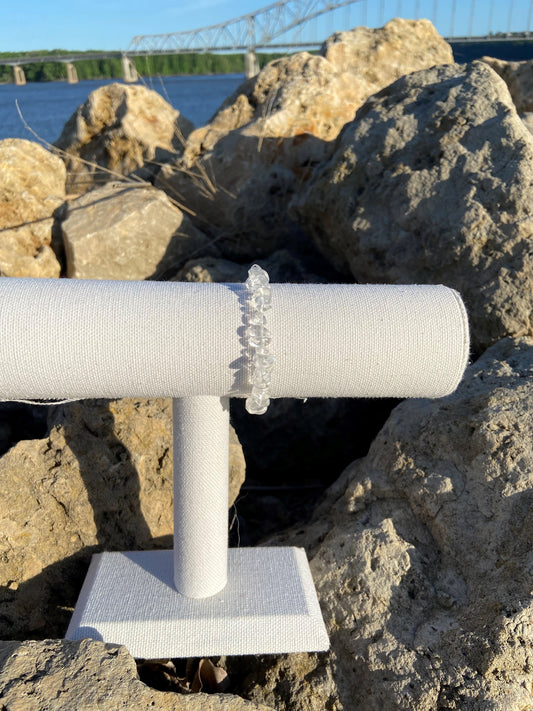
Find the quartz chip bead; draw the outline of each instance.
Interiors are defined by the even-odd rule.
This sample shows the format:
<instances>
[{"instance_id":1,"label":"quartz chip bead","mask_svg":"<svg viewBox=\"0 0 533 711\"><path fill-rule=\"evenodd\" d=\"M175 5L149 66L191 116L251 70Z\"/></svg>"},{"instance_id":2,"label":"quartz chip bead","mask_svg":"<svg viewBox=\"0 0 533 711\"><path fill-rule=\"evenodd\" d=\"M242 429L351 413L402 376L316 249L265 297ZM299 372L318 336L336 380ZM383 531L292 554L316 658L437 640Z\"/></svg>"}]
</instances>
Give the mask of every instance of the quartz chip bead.
<instances>
[{"instance_id":1,"label":"quartz chip bead","mask_svg":"<svg viewBox=\"0 0 533 711\"><path fill-rule=\"evenodd\" d=\"M274 366L275 362L275 356L265 351L265 349L259 349L255 356L255 364L257 369L262 372L271 372Z\"/></svg>"},{"instance_id":2,"label":"quartz chip bead","mask_svg":"<svg viewBox=\"0 0 533 711\"><path fill-rule=\"evenodd\" d=\"M250 397L247 398L246 403L246 409L249 414L255 414L260 415L265 413L270 403L270 400L267 393L253 393Z\"/></svg>"},{"instance_id":3,"label":"quartz chip bead","mask_svg":"<svg viewBox=\"0 0 533 711\"><path fill-rule=\"evenodd\" d=\"M248 289L254 290L261 287L269 285L269 278L267 273L259 265L255 264L250 268L248 275L249 274L245 284Z\"/></svg>"},{"instance_id":4,"label":"quartz chip bead","mask_svg":"<svg viewBox=\"0 0 533 711\"><path fill-rule=\"evenodd\" d=\"M247 330L248 343L251 348L256 349L263 349L269 345L271 341L270 335L264 326L260 325L250 326Z\"/></svg>"},{"instance_id":5,"label":"quartz chip bead","mask_svg":"<svg viewBox=\"0 0 533 711\"><path fill-rule=\"evenodd\" d=\"M268 389L271 381L271 371L262 370L264 371L255 370L253 377L253 386L257 389Z\"/></svg>"},{"instance_id":6,"label":"quartz chip bead","mask_svg":"<svg viewBox=\"0 0 533 711\"><path fill-rule=\"evenodd\" d=\"M249 336L249 346L257 351L263 350L270 345L271 341L271 336L267 333L250 333Z\"/></svg>"},{"instance_id":7,"label":"quartz chip bead","mask_svg":"<svg viewBox=\"0 0 533 711\"><path fill-rule=\"evenodd\" d=\"M251 300L253 305L257 310L262 311L267 310L271 308L271 291L270 287L266 287L262 286L257 289L253 294Z\"/></svg>"},{"instance_id":8,"label":"quartz chip bead","mask_svg":"<svg viewBox=\"0 0 533 711\"><path fill-rule=\"evenodd\" d=\"M248 322L250 326L266 326L266 318L263 313L259 312L252 312L249 316Z\"/></svg>"}]
</instances>

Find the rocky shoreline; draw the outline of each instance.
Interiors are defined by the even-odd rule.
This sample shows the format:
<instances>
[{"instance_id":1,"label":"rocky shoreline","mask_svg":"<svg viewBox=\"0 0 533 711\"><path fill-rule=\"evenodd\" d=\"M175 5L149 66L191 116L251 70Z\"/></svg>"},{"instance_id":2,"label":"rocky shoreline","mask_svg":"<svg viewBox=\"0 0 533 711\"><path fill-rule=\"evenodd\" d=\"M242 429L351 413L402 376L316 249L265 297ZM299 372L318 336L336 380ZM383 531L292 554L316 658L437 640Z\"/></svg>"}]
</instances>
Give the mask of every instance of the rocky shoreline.
<instances>
[{"instance_id":1,"label":"rocky shoreline","mask_svg":"<svg viewBox=\"0 0 533 711\"><path fill-rule=\"evenodd\" d=\"M135 663L125 649L90 641L61 641L92 552L169 547L172 528L169 400L86 401L53 407L45 418L39 409L0 403L0 637L0 705L6 709L277 709L281 711L510 710L533 708L532 508L533 492L533 62L505 62L489 58L463 65L454 64L451 49L428 21L393 20L380 30L359 29L330 36L318 55L301 53L273 61L226 100L205 127L195 127L157 94L143 87L114 84L95 90L70 118L54 148L19 139L0 140L0 277L22 277L243 282L250 262L259 261L277 282L443 283L461 292L468 310L472 337L472 362L457 392L443 400L278 402L250 428L238 402L232 411L231 495L244 544L267 540L306 547L331 642L329 653L214 659L230 676L227 690L177 683L178 672L161 671L156 691L140 681Z\"/></svg>"}]
</instances>

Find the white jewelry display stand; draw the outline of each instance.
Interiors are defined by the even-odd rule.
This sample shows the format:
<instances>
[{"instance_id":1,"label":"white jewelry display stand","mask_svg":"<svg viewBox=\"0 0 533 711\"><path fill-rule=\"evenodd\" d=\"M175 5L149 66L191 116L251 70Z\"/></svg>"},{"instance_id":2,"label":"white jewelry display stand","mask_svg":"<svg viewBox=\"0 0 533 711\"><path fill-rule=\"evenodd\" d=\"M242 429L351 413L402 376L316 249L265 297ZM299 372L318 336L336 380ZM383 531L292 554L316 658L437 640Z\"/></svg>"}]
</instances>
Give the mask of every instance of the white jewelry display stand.
<instances>
[{"instance_id":1,"label":"white jewelry display stand","mask_svg":"<svg viewBox=\"0 0 533 711\"><path fill-rule=\"evenodd\" d=\"M228 550L228 457L229 397L246 397L250 391L246 354L247 307L242 285L23 279L0 278L0 321L4 335L0 345L0 399L62 398L172 397L174 418L174 551L107 553L94 555L66 636L70 639L92 638L125 645L134 657L148 658L254 654L326 650L329 644L306 555L302 549L262 547ZM271 384L271 397L440 397L453 391L462 377L468 356L468 327L464 308L457 293L442 286L272 285L273 308L267 319L276 361Z\"/></svg>"}]
</instances>

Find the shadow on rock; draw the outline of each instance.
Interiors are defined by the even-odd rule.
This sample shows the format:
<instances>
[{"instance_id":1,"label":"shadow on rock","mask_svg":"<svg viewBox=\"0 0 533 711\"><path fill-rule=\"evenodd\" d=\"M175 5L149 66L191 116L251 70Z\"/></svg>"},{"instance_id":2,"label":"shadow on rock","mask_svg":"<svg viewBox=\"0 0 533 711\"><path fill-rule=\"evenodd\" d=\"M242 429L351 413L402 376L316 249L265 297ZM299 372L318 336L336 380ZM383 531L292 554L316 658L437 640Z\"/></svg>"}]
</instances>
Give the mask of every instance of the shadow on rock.
<instances>
[{"instance_id":1,"label":"shadow on rock","mask_svg":"<svg viewBox=\"0 0 533 711\"><path fill-rule=\"evenodd\" d=\"M186 205L193 216L193 222L216 242L227 258L239 260L254 259L264 257L290 240L297 229L297 222L289 215L288 206L291 198L310 177L316 165L332 151L332 144L308 133L290 137L255 136L233 132L219 139L211 151L201 156L193 155L190 160L180 159L174 164L164 164L154 184L181 204Z\"/></svg>"},{"instance_id":2,"label":"shadow on rock","mask_svg":"<svg viewBox=\"0 0 533 711\"><path fill-rule=\"evenodd\" d=\"M91 554L101 551L150 549L160 547L171 547L171 505L168 424L163 405L160 401L108 401L94 400L59 406L50 411L48 438L18 443L0 461L0 493L4 514L4 525L0 539L3 564L0 593L0 634L5 638L43 638L63 635L89 564ZM147 441L152 441L151 451L136 465L128 448L138 446L145 451ZM142 506L141 497L142 482L151 494Z\"/></svg>"},{"instance_id":3,"label":"shadow on rock","mask_svg":"<svg viewBox=\"0 0 533 711\"><path fill-rule=\"evenodd\" d=\"M47 421L48 413L46 407L41 407L23 403L13 402L0 402L0 457L19 441L23 440L38 439L46 436L48 430Z\"/></svg>"},{"instance_id":4,"label":"shadow on rock","mask_svg":"<svg viewBox=\"0 0 533 711\"><path fill-rule=\"evenodd\" d=\"M99 544L115 550L138 548L151 539L151 534L141 509L139 475L132 462L130 453L115 434L115 420L107 401L80 401L61 407L58 412L51 413L50 424L60 422L63 429L65 442L77 459L80 474L83 480L92 509L96 526L96 536Z\"/></svg>"},{"instance_id":5,"label":"shadow on rock","mask_svg":"<svg viewBox=\"0 0 533 711\"><path fill-rule=\"evenodd\" d=\"M242 445L247 465L247 478L236 504L239 527L232 531L233 544L252 545L264 537L308 519L325 490L336 480L347 465L355 459L365 456L372 442L398 401L394 399L332 399L311 398L307 400L281 399L273 401L265 415L251 419L244 410L244 404L238 400L232 401L232 420Z\"/></svg>"}]
</instances>

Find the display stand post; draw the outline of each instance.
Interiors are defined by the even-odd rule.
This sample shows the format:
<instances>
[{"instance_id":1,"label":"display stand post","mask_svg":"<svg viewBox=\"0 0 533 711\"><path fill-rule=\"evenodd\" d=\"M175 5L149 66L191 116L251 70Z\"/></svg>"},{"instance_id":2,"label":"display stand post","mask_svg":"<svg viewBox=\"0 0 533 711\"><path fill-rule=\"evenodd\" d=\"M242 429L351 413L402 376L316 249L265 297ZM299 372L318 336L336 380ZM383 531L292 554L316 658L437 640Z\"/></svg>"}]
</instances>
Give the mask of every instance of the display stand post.
<instances>
[{"instance_id":1,"label":"display stand post","mask_svg":"<svg viewBox=\"0 0 533 711\"><path fill-rule=\"evenodd\" d=\"M186 597L195 598L206 598L223 590L227 581L228 523L229 447L229 399L210 396L173 399L174 499L174 580L177 591Z\"/></svg>"}]
</instances>

